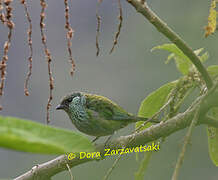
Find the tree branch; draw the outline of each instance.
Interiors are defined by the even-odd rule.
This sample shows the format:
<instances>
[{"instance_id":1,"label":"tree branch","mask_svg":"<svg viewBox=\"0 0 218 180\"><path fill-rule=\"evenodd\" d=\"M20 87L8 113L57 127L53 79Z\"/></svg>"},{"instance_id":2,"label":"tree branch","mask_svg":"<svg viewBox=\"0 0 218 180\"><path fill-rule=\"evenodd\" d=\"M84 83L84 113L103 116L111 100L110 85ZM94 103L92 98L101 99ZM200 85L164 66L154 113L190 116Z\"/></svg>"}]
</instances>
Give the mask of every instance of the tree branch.
<instances>
[{"instance_id":1,"label":"tree branch","mask_svg":"<svg viewBox=\"0 0 218 180\"><path fill-rule=\"evenodd\" d=\"M182 38L178 35L171 29L167 26L167 24L163 21L150 9L145 1L137 0L127 0L127 2L128 2L140 13L152 24L156 27L158 31L162 33L164 35L172 42L190 59L202 76L206 84L208 89L212 88L213 82L209 75L207 71L201 62L199 58L194 52L187 44L186 42L182 40Z\"/></svg>"},{"instance_id":2,"label":"tree branch","mask_svg":"<svg viewBox=\"0 0 218 180\"><path fill-rule=\"evenodd\" d=\"M210 108L214 107L218 107L218 103L217 99L218 95L218 83L205 94L198 98L185 112L177 114L176 116L166 121L152 126L140 132L125 136L122 136L111 141L109 143L106 148L114 149L118 149L124 147L134 147L142 145L157 140L162 137L167 137L173 133L183 129L190 126L196 110L200 107L200 112L198 117L197 125L206 124L218 128L218 120L215 119L206 115ZM66 163L71 167L73 167L86 162L96 160L98 159L86 159L88 158L80 159L77 157L72 160L68 160L66 156L62 155L52 160L34 167L29 171L18 177L14 180L32 180L35 178L42 180L47 179L62 171L67 170ZM105 151L105 144L103 143L96 146L96 151L101 153L101 157L105 158L104 157Z\"/></svg>"}]
</instances>

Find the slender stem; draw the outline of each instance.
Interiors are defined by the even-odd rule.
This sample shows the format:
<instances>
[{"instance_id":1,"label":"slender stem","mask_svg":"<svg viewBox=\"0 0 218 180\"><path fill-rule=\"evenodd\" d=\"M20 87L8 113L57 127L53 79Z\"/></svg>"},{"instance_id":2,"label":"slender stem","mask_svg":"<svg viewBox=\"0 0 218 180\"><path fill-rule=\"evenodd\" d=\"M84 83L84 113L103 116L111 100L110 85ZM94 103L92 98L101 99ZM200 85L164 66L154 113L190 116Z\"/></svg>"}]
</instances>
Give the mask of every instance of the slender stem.
<instances>
[{"instance_id":1,"label":"slender stem","mask_svg":"<svg viewBox=\"0 0 218 180\"><path fill-rule=\"evenodd\" d=\"M172 180L177 180L179 173L179 171L181 167L184 160L185 150L186 152L187 146L188 145L191 138L191 136L195 126L196 126L198 119L199 113L199 109L201 108L198 108L195 113L194 117L191 123L187 133L184 139L184 144L181 152L178 158L174 171L172 178Z\"/></svg>"},{"instance_id":2,"label":"slender stem","mask_svg":"<svg viewBox=\"0 0 218 180\"><path fill-rule=\"evenodd\" d=\"M132 132L137 132L147 124L147 123L152 121L153 119L154 121L155 116L156 118L158 114L159 115L169 104L172 100L174 98L170 97L168 101L160 108L158 112L157 112L153 115L152 116L151 118L150 118L138 127Z\"/></svg>"},{"instance_id":3,"label":"slender stem","mask_svg":"<svg viewBox=\"0 0 218 180\"><path fill-rule=\"evenodd\" d=\"M116 160L114 162L112 166L107 172L103 179L104 180L108 180L109 177L114 169L121 158L122 155L120 154Z\"/></svg>"},{"instance_id":4,"label":"slender stem","mask_svg":"<svg viewBox=\"0 0 218 180\"><path fill-rule=\"evenodd\" d=\"M144 157L142 161L141 162L140 166L138 170L135 174L135 180L143 180L143 177L147 168L149 163L152 156L152 151L144 153Z\"/></svg>"},{"instance_id":5,"label":"slender stem","mask_svg":"<svg viewBox=\"0 0 218 180\"><path fill-rule=\"evenodd\" d=\"M131 5L135 7L136 10L140 13L152 24L157 28L157 30L163 34L181 50L191 61L195 66L202 76L206 84L208 89L212 88L213 82L209 75L207 71L201 62L199 58L194 52L180 36L176 34L173 30L168 27L166 23L159 18L148 6L146 2L143 2L139 0L127 0Z\"/></svg>"},{"instance_id":6,"label":"slender stem","mask_svg":"<svg viewBox=\"0 0 218 180\"><path fill-rule=\"evenodd\" d=\"M73 180L74 179L69 165L68 164L67 162L66 164L67 168L70 175L70 180Z\"/></svg>"}]
</instances>

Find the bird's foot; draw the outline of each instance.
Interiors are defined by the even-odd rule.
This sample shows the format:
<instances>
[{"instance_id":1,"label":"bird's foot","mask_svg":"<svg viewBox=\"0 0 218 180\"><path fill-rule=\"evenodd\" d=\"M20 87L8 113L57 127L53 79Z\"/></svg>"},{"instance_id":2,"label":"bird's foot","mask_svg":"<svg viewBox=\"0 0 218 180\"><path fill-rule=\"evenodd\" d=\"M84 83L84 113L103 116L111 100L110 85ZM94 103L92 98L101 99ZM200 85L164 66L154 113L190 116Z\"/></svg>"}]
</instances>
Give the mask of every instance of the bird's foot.
<instances>
[{"instance_id":1,"label":"bird's foot","mask_svg":"<svg viewBox=\"0 0 218 180\"><path fill-rule=\"evenodd\" d=\"M92 141L93 144L98 138L99 140L99 137L95 137Z\"/></svg>"}]
</instances>

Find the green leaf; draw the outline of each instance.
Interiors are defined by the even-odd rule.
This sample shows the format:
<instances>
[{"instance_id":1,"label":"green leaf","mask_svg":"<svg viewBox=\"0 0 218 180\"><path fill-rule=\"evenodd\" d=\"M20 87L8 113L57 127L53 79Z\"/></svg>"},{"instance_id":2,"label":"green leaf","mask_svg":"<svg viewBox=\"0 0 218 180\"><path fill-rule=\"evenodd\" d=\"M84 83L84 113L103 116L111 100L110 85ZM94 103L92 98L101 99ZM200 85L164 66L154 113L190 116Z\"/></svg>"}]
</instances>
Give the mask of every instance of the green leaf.
<instances>
[{"instance_id":1,"label":"green leaf","mask_svg":"<svg viewBox=\"0 0 218 180\"><path fill-rule=\"evenodd\" d=\"M152 48L152 51L156 49L161 49L166 50L172 53L170 54L165 62L166 63L167 63L172 59L174 59L178 70L184 75L187 75L190 70L191 69L193 65L189 58L174 44L170 43L172 44L165 44ZM194 51L194 53L200 58L201 62L205 62L209 57L209 56L208 52L206 52L202 55L201 56L199 55L204 49L205 48L201 48Z\"/></svg>"},{"instance_id":2,"label":"green leaf","mask_svg":"<svg viewBox=\"0 0 218 180\"><path fill-rule=\"evenodd\" d=\"M139 109L138 116L145 117L151 117L157 112L158 112L161 107L167 102L167 98L172 89L177 85L175 84L179 81L172 81L174 82L170 82L164 85L155 91L153 92L149 95L143 100ZM144 122L137 122L136 124L136 128L143 123Z\"/></svg>"},{"instance_id":3,"label":"green leaf","mask_svg":"<svg viewBox=\"0 0 218 180\"><path fill-rule=\"evenodd\" d=\"M200 60L202 63L206 61L209 57L209 53L207 51L202 55L201 56L199 55L204 49L205 48L201 48L194 51L194 52L200 59Z\"/></svg>"},{"instance_id":4,"label":"green leaf","mask_svg":"<svg viewBox=\"0 0 218 180\"><path fill-rule=\"evenodd\" d=\"M207 131L208 138L209 154L212 161L217 167L218 165L218 128L213 128L215 127L208 126ZM212 111L213 117L217 119L218 119L218 108L213 108Z\"/></svg>"},{"instance_id":5,"label":"green leaf","mask_svg":"<svg viewBox=\"0 0 218 180\"><path fill-rule=\"evenodd\" d=\"M188 74L189 70L189 69L192 65L191 61L189 59L176 45L171 43L172 44L165 44L152 48L152 51L156 49L161 49L166 50L174 54L169 56L168 55L168 60L165 62L167 62L173 57L175 60L177 68L181 73L185 75Z\"/></svg>"},{"instance_id":6,"label":"green leaf","mask_svg":"<svg viewBox=\"0 0 218 180\"><path fill-rule=\"evenodd\" d=\"M204 49L205 48L201 48L196 50L193 52L197 55L199 55Z\"/></svg>"},{"instance_id":7,"label":"green leaf","mask_svg":"<svg viewBox=\"0 0 218 180\"><path fill-rule=\"evenodd\" d=\"M171 60L175 57L174 53L172 53L167 57L167 61L166 59L165 64L168 64L170 61Z\"/></svg>"},{"instance_id":8,"label":"green leaf","mask_svg":"<svg viewBox=\"0 0 218 180\"><path fill-rule=\"evenodd\" d=\"M218 76L218 65L211 65L213 66L209 66L207 69L208 73L213 77Z\"/></svg>"},{"instance_id":9,"label":"green leaf","mask_svg":"<svg viewBox=\"0 0 218 180\"><path fill-rule=\"evenodd\" d=\"M169 43L171 44L165 44L157 46L151 49L151 51L158 49L166 50L172 53L173 53L183 59L185 59L189 61L189 58L178 48L175 44Z\"/></svg>"},{"instance_id":10,"label":"green leaf","mask_svg":"<svg viewBox=\"0 0 218 180\"><path fill-rule=\"evenodd\" d=\"M183 75L187 75L189 71L189 70L191 67L191 63L186 60L184 61L185 60L180 57L175 55L174 59L175 59L176 64L177 68Z\"/></svg>"},{"instance_id":11,"label":"green leaf","mask_svg":"<svg viewBox=\"0 0 218 180\"><path fill-rule=\"evenodd\" d=\"M20 119L12 117L6 117L0 116L0 146L5 148L9 148L15 150L35 153L48 154L62 154L72 152L76 153L82 151L87 152L94 151L94 148L90 141L84 136L78 133L71 131L63 129L57 128L27 120Z\"/></svg>"},{"instance_id":12,"label":"green leaf","mask_svg":"<svg viewBox=\"0 0 218 180\"><path fill-rule=\"evenodd\" d=\"M209 57L209 53L207 52L206 51L203 55L199 56L199 57L201 61L201 62L205 62Z\"/></svg>"},{"instance_id":13,"label":"green leaf","mask_svg":"<svg viewBox=\"0 0 218 180\"><path fill-rule=\"evenodd\" d=\"M218 166L218 129L213 127L207 127L208 140L209 152L210 158L215 165Z\"/></svg>"}]
</instances>

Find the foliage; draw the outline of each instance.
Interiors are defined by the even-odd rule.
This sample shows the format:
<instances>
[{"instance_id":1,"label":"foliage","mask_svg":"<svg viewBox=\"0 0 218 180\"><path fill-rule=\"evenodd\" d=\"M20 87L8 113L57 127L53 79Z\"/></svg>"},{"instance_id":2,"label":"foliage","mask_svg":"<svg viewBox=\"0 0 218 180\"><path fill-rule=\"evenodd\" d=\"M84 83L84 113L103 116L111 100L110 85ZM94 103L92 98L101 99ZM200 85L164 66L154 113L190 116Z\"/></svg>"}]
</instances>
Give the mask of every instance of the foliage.
<instances>
[{"instance_id":1,"label":"foliage","mask_svg":"<svg viewBox=\"0 0 218 180\"><path fill-rule=\"evenodd\" d=\"M94 151L94 147L87 138L80 134L75 132L63 129L52 127L31 121L12 117L6 117L0 116L0 146L3 147L26 152L46 154L61 154L73 152L79 152L83 151L85 152Z\"/></svg>"},{"instance_id":2,"label":"foliage","mask_svg":"<svg viewBox=\"0 0 218 180\"><path fill-rule=\"evenodd\" d=\"M151 117L161 109L170 98L174 99L173 108L177 110L172 114L175 115L178 111L180 106L185 99L190 93L190 88L192 91L197 88L201 90L204 83L202 82L201 78L197 72L195 68L188 57L174 44L163 44L152 48L152 51L158 49L166 50L171 53L167 58L166 63L167 63L172 59L174 59L177 68L183 75L181 78L174 81L166 84L161 87L153 92L149 95L143 100L139 109L138 116ZM215 165L218 165L218 139L217 141L218 134L218 130L212 127L208 127L208 134L209 150L210 156ZM199 54L203 51L203 47L199 49L194 51L197 56L199 56L200 60L204 63L209 57L208 51L201 55ZM214 65L207 68L210 75L214 78L214 77L218 76L218 66ZM139 170L137 171L137 178L143 176L139 173L145 173ZM167 113L170 115L172 110L167 111L165 109L165 118L167 118ZM140 168L142 167L145 162L144 167L147 167L147 161L144 162L142 160ZM140 127L144 123L142 122L136 123L136 128ZM150 123L140 129L142 130L149 127L152 124ZM178 97L180 93L180 101L175 102L175 98L179 98ZM191 78L191 81L186 81ZM186 85L184 87L184 81ZM185 92L181 93L181 90ZM161 113L159 111L159 116Z\"/></svg>"}]
</instances>

